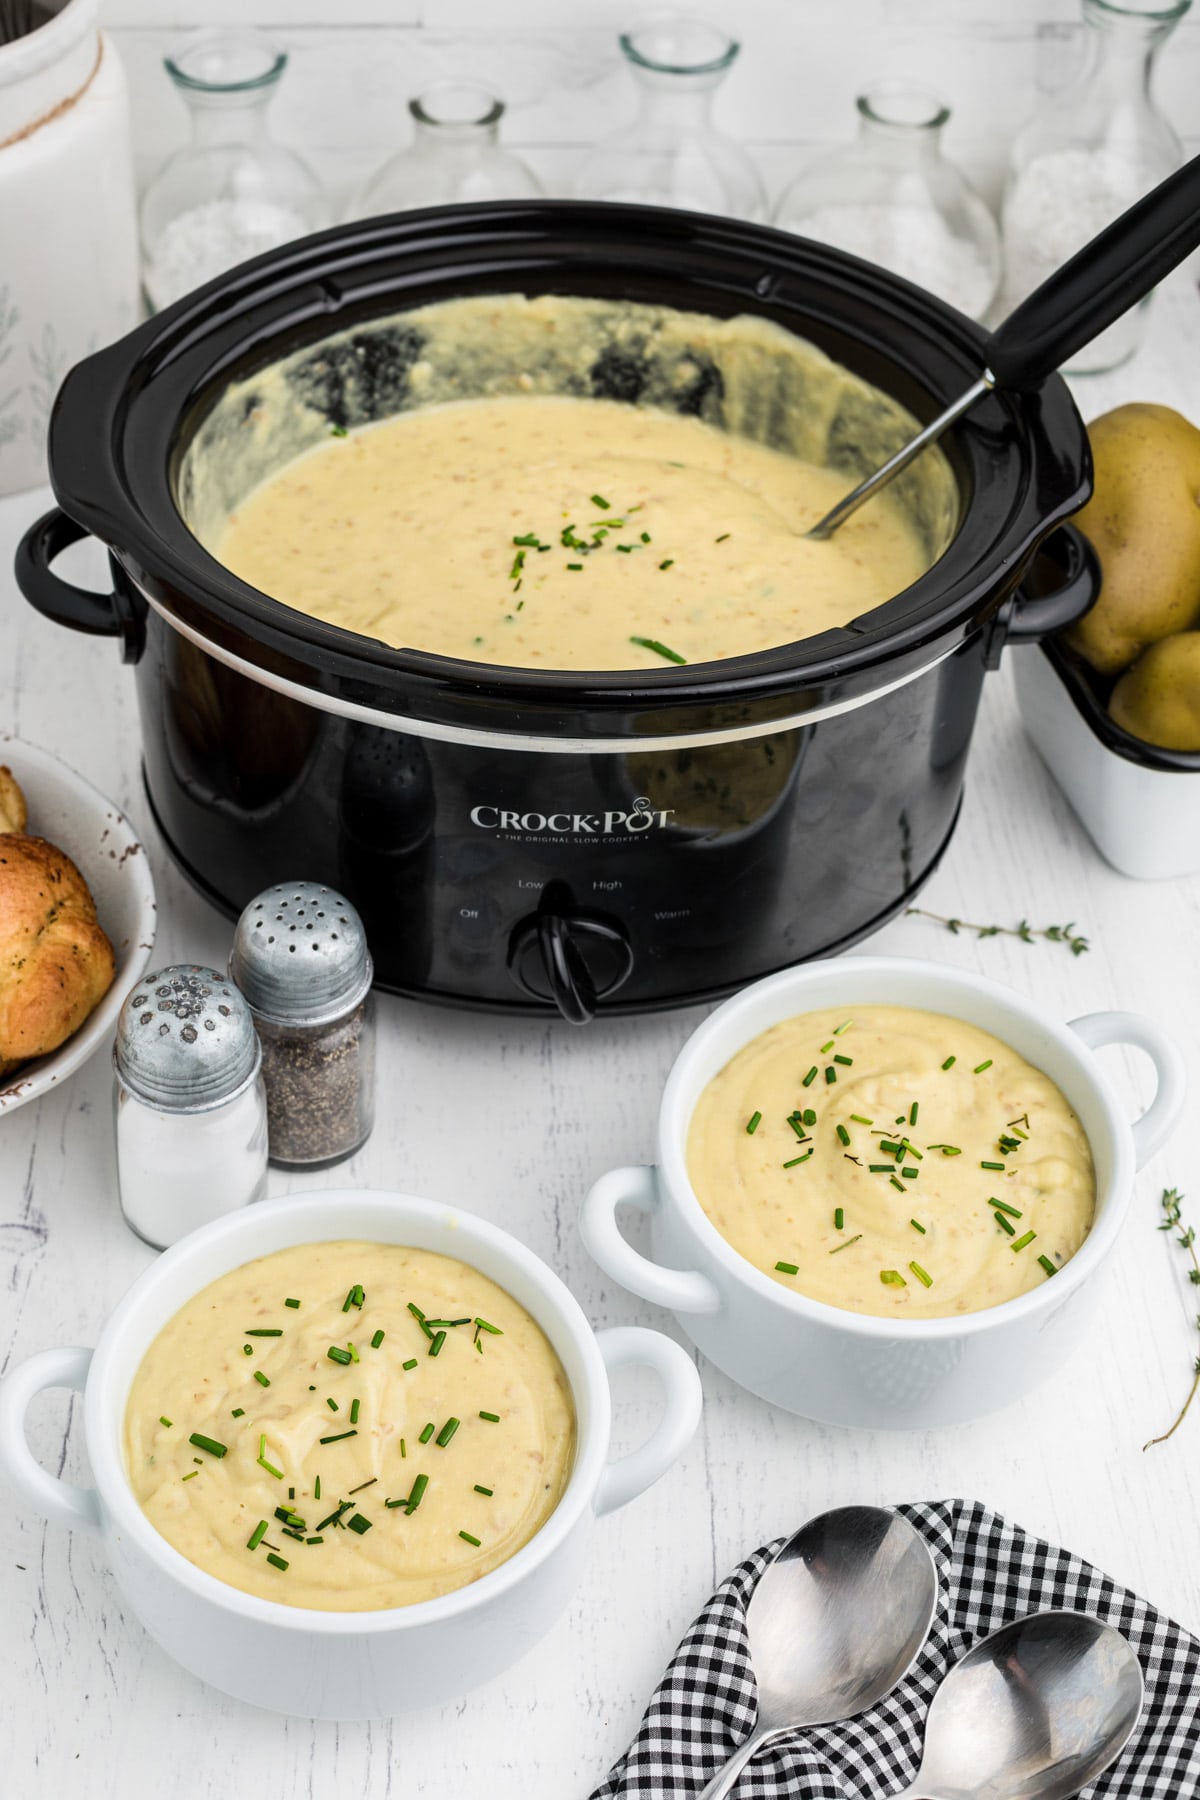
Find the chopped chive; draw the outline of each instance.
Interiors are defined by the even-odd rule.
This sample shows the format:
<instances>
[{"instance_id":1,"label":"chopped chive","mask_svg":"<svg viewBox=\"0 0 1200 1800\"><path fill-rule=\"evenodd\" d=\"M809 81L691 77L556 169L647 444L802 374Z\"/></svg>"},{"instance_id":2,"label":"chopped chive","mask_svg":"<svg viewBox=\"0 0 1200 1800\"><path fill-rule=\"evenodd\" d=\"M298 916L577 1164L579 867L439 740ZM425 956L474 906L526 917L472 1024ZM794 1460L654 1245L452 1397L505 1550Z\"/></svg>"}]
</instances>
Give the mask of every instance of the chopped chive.
<instances>
[{"instance_id":1,"label":"chopped chive","mask_svg":"<svg viewBox=\"0 0 1200 1800\"><path fill-rule=\"evenodd\" d=\"M406 1371L410 1370L418 1366L418 1359L412 1358L403 1362L402 1369Z\"/></svg>"},{"instance_id":2,"label":"chopped chive","mask_svg":"<svg viewBox=\"0 0 1200 1800\"><path fill-rule=\"evenodd\" d=\"M961 1148L948 1144L934 1144L926 1147L931 1150L937 1149L941 1151L944 1156L956 1156L962 1153Z\"/></svg>"},{"instance_id":3,"label":"chopped chive","mask_svg":"<svg viewBox=\"0 0 1200 1800\"><path fill-rule=\"evenodd\" d=\"M447 1447L458 1428L460 1423L459 1419L451 1417L444 1424L435 1441L438 1447Z\"/></svg>"},{"instance_id":4,"label":"chopped chive","mask_svg":"<svg viewBox=\"0 0 1200 1800\"><path fill-rule=\"evenodd\" d=\"M247 1337L281 1337L283 1333L281 1328L264 1328L260 1329L248 1329L244 1330L243 1335Z\"/></svg>"},{"instance_id":5,"label":"chopped chive","mask_svg":"<svg viewBox=\"0 0 1200 1800\"><path fill-rule=\"evenodd\" d=\"M480 1547L481 1540L465 1530L460 1530L458 1535L474 1547Z\"/></svg>"},{"instance_id":6,"label":"chopped chive","mask_svg":"<svg viewBox=\"0 0 1200 1800\"><path fill-rule=\"evenodd\" d=\"M353 1343L347 1340L347 1349L350 1355L351 1362L356 1363L360 1360L358 1353Z\"/></svg>"},{"instance_id":7,"label":"chopped chive","mask_svg":"<svg viewBox=\"0 0 1200 1800\"><path fill-rule=\"evenodd\" d=\"M804 1142L808 1136L804 1126L802 1115L795 1113L790 1115L787 1121L793 1130L799 1142Z\"/></svg>"},{"instance_id":8,"label":"chopped chive","mask_svg":"<svg viewBox=\"0 0 1200 1800\"><path fill-rule=\"evenodd\" d=\"M828 1254L836 1254L855 1243L861 1240L863 1234L859 1233L831 1249Z\"/></svg>"},{"instance_id":9,"label":"chopped chive","mask_svg":"<svg viewBox=\"0 0 1200 1800\"><path fill-rule=\"evenodd\" d=\"M253 1355L253 1347L249 1344L243 1344L243 1351L244 1355L249 1356Z\"/></svg>"},{"instance_id":10,"label":"chopped chive","mask_svg":"<svg viewBox=\"0 0 1200 1800\"><path fill-rule=\"evenodd\" d=\"M814 1064L803 1078L802 1083L804 1087L809 1087L816 1077L819 1071L817 1066Z\"/></svg>"},{"instance_id":11,"label":"chopped chive","mask_svg":"<svg viewBox=\"0 0 1200 1800\"><path fill-rule=\"evenodd\" d=\"M918 1161L923 1160L924 1153L917 1149L906 1137L903 1141L903 1148L906 1155L913 1157Z\"/></svg>"},{"instance_id":12,"label":"chopped chive","mask_svg":"<svg viewBox=\"0 0 1200 1800\"><path fill-rule=\"evenodd\" d=\"M874 1173L892 1173L893 1165L889 1163L880 1165L868 1165L868 1171Z\"/></svg>"},{"instance_id":13,"label":"chopped chive","mask_svg":"<svg viewBox=\"0 0 1200 1800\"><path fill-rule=\"evenodd\" d=\"M899 1191L904 1192L903 1182L897 1178L893 1173L890 1178L891 1185Z\"/></svg>"},{"instance_id":14,"label":"chopped chive","mask_svg":"<svg viewBox=\"0 0 1200 1800\"><path fill-rule=\"evenodd\" d=\"M351 1424L357 1424L358 1420L360 1403L359 1399L355 1398L351 1404L349 1417Z\"/></svg>"},{"instance_id":15,"label":"chopped chive","mask_svg":"<svg viewBox=\"0 0 1200 1800\"><path fill-rule=\"evenodd\" d=\"M834 1063L843 1066L853 1066L853 1059L841 1054L836 1054L833 1059Z\"/></svg>"},{"instance_id":16,"label":"chopped chive","mask_svg":"<svg viewBox=\"0 0 1200 1800\"><path fill-rule=\"evenodd\" d=\"M883 1285L905 1287L907 1283L897 1270L880 1270L880 1280Z\"/></svg>"},{"instance_id":17,"label":"chopped chive","mask_svg":"<svg viewBox=\"0 0 1200 1800\"><path fill-rule=\"evenodd\" d=\"M244 1409L239 1407L232 1410L231 1416L236 1417L244 1416Z\"/></svg>"},{"instance_id":18,"label":"chopped chive","mask_svg":"<svg viewBox=\"0 0 1200 1800\"><path fill-rule=\"evenodd\" d=\"M895 1141L882 1136L879 1145L879 1150L892 1154L898 1153L903 1154L903 1145Z\"/></svg>"},{"instance_id":19,"label":"chopped chive","mask_svg":"<svg viewBox=\"0 0 1200 1800\"><path fill-rule=\"evenodd\" d=\"M799 1156L784 1163L782 1167L786 1170L808 1161L814 1153L812 1147Z\"/></svg>"},{"instance_id":20,"label":"chopped chive","mask_svg":"<svg viewBox=\"0 0 1200 1800\"><path fill-rule=\"evenodd\" d=\"M361 1284L355 1284L348 1294L342 1308L343 1312L348 1311L351 1306L361 1310L365 1299L365 1291Z\"/></svg>"},{"instance_id":21,"label":"chopped chive","mask_svg":"<svg viewBox=\"0 0 1200 1800\"><path fill-rule=\"evenodd\" d=\"M1015 1218L1023 1217L1022 1211L994 1197L989 1196L987 1203L1001 1212L1006 1213Z\"/></svg>"},{"instance_id":22,"label":"chopped chive","mask_svg":"<svg viewBox=\"0 0 1200 1800\"><path fill-rule=\"evenodd\" d=\"M915 1126L917 1122L919 1107L919 1102L915 1101L911 1105L908 1122L910 1126Z\"/></svg>"},{"instance_id":23,"label":"chopped chive","mask_svg":"<svg viewBox=\"0 0 1200 1800\"><path fill-rule=\"evenodd\" d=\"M286 1571L289 1566L288 1561L273 1552L269 1552L266 1559L268 1563L282 1571Z\"/></svg>"},{"instance_id":24,"label":"chopped chive","mask_svg":"<svg viewBox=\"0 0 1200 1800\"><path fill-rule=\"evenodd\" d=\"M383 1329L378 1329L373 1335L371 1341L371 1347L377 1349L382 1343L385 1337L385 1333Z\"/></svg>"},{"instance_id":25,"label":"chopped chive","mask_svg":"<svg viewBox=\"0 0 1200 1800\"><path fill-rule=\"evenodd\" d=\"M194 1469L180 1478L183 1482L194 1478L198 1474L198 1470Z\"/></svg>"},{"instance_id":26,"label":"chopped chive","mask_svg":"<svg viewBox=\"0 0 1200 1800\"><path fill-rule=\"evenodd\" d=\"M324 1539L322 1535L316 1535L305 1538L306 1545L319 1545L323 1543Z\"/></svg>"},{"instance_id":27,"label":"chopped chive","mask_svg":"<svg viewBox=\"0 0 1200 1800\"><path fill-rule=\"evenodd\" d=\"M423 1444L428 1443L434 1434L435 1426L433 1422L428 1422L419 1435L419 1441Z\"/></svg>"},{"instance_id":28,"label":"chopped chive","mask_svg":"<svg viewBox=\"0 0 1200 1800\"><path fill-rule=\"evenodd\" d=\"M840 1036L853 1025L853 1019L848 1019L834 1029L834 1036Z\"/></svg>"},{"instance_id":29,"label":"chopped chive","mask_svg":"<svg viewBox=\"0 0 1200 1800\"><path fill-rule=\"evenodd\" d=\"M406 1514L414 1513L420 1502L428 1485L428 1476L420 1473L415 1480L406 1504Z\"/></svg>"},{"instance_id":30,"label":"chopped chive","mask_svg":"<svg viewBox=\"0 0 1200 1800\"><path fill-rule=\"evenodd\" d=\"M648 544L652 541L651 536L648 532L643 531L640 534L641 543Z\"/></svg>"},{"instance_id":31,"label":"chopped chive","mask_svg":"<svg viewBox=\"0 0 1200 1800\"><path fill-rule=\"evenodd\" d=\"M480 1411L478 1415L480 1419L489 1422L500 1422L500 1416L490 1412L484 1411Z\"/></svg>"},{"instance_id":32,"label":"chopped chive","mask_svg":"<svg viewBox=\"0 0 1200 1800\"><path fill-rule=\"evenodd\" d=\"M1029 1230L1020 1237L1014 1240L1010 1247L1014 1252L1019 1251L1035 1240L1037 1234L1034 1230Z\"/></svg>"},{"instance_id":33,"label":"chopped chive","mask_svg":"<svg viewBox=\"0 0 1200 1800\"><path fill-rule=\"evenodd\" d=\"M922 1235L926 1234L927 1229L913 1217L909 1222L912 1227Z\"/></svg>"},{"instance_id":34,"label":"chopped chive","mask_svg":"<svg viewBox=\"0 0 1200 1800\"><path fill-rule=\"evenodd\" d=\"M473 1491L487 1497L492 1497L494 1493L493 1489L476 1483Z\"/></svg>"},{"instance_id":35,"label":"chopped chive","mask_svg":"<svg viewBox=\"0 0 1200 1800\"><path fill-rule=\"evenodd\" d=\"M981 1161L979 1165L981 1169L992 1171L1004 1171L1006 1165L1002 1162L992 1161Z\"/></svg>"},{"instance_id":36,"label":"chopped chive","mask_svg":"<svg viewBox=\"0 0 1200 1800\"><path fill-rule=\"evenodd\" d=\"M996 1224L1000 1226L1005 1233L1011 1237L1015 1236L1015 1228L1005 1216L1003 1212L993 1209L993 1214Z\"/></svg>"},{"instance_id":37,"label":"chopped chive","mask_svg":"<svg viewBox=\"0 0 1200 1800\"><path fill-rule=\"evenodd\" d=\"M321 1480L319 1474L315 1477L313 1491L313 1498L320 1501L321 1495Z\"/></svg>"},{"instance_id":38,"label":"chopped chive","mask_svg":"<svg viewBox=\"0 0 1200 1800\"><path fill-rule=\"evenodd\" d=\"M850 1117L852 1122L856 1122L868 1127L873 1124L873 1120L864 1116L851 1114Z\"/></svg>"},{"instance_id":39,"label":"chopped chive","mask_svg":"<svg viewBox=\"0 0 1200 1800\"><path fill-rule=\"evenodd\" d=\"M762 1119L762 1111L756 1110L752 1115L745 1128L748 1135L753 1135Z\"/></svg>"},{"instance_id":40,"label":"chopped chive","mask_svg":"<svg viewBox=\"0 0 1200 1800\"><path fill-rule=\"evenodd\" d=\"M338 1402L331 1397L327 1397L326 1402L327 1405L332 1411L336 1412L339 1408Z\"/></svg>"},{"instance_id":41,"label":"chopped chive","mask_svg":"<svg viewBox=\"0 0 1200 1800\"><path fill-rule=\"evenodd\" d=\"M775 1264L775 1270L791 1276L798 1274L798 1265L786 1262L780 1261Z\"/></svg>"},{"instance_id":42,"label":"chopped chive","mask_svg":"<svg viewBox=\"0 0 1200 1800\"><path fill-rule=\"evenodd\" d=\"M844 1145L849 1145L851 1140L849 1132L843 1124L839 1123L836 1126L836 1133L840 1141Z\"/></svg>"},{"instance_id":43,"label":"chopped chive","mask_svg":"<svg viewBox=\"0 0 1200 1800\"><path fill-rule=\"evenodd\" d=\"M372 1528L372 1522L360 1513L356 1512L347 1522L347 1528L354 1531L361 1536Z\"/></svg>"},{"instance_id":44,"label":"chopped chive","mask_svg":"<svg viewBox=\"0 0 1200 1800\"><path fill-rule=\"evenodd\" d=\"M943 1070L949 1070L956 1062L956 1056L952 1055L944 1060L941 1066Z\"/></svg>"},{"instance_id":45,"label":"chopped chive","mask_svg":"<svg viewBox=\"0 0 1200 1800\"><path fill-rule=\"evenodd\" d=\"M1037 1260L1048 1275L1054 1275L1058 1272L1058 1268L1046 1254L1040 1254Z\"/></svg>"},{"instance_id":46,"label":"chopped chive","mask_svg":"<svg viewBox=\"0 0 1200 1800\"><path fill-rule=\"evenodd\" d=\"M301 1303L298 1298L286 1298L284 1303L286 1307L293 1309L298 1309Z\"/></svg>"},{"instance_id":47,"label":"chopped chive","mask_svg":"<svg viewBox=\"0 0 1200 1800\"><path fill-rule=\"evenodd\" d=\"M337 1346L330 1346L327 1351L327 1358L344 1366L349 1364L354 1360L348 1350L344 1350Z\"/></svg>"},{"instance_id":48,"label":"chopped chive","mask_svg":"<svg viewBox=\"0 0 1200 1800\"><path fill-rule=\"evenodd\" d=\"M266 1460L266 1434L261 1432L258 1455L255 1461L277 1479L283 1479L283 1471L277 1468Z\"/></svg>"},{"instance_id":49,"label":"chopped chive","mask_svg":"<svg viewBox=\"0 0 1200 1800\"><path fill-rule=\"evenodd\" d=\"M834 1212L834 1228L840 1231L844 1229L844 1209L841 1207L837 1207Z\"/></svg>"},{"instance_id":50,"label":"chopped chive","mask_svg":"<svg viewBox=\"0 0 1200 1800\"><path fill-rule=\"evenodd\" d=\"M993 1059L988 1058L979 1065L975 1066L973 1073L978 1074L984 1072L993 1065Z\"/></svg>"},{"instance_id":51,"label":"chopped chive","mask_svg":"<svg viewBox=\"0 0 1200 1800\"><path fill-rule=\"evenodd\" d=\"M344 1513L352 1508L352 1503L349 1499L339 1503L335 1511L319 1523L316 1528L319 1534L331 1526L339 1525Z\"/></svg>"},{"instance_id":52,"label":"chopped chive","mask_svg":"<svg viewBox=\"0 0 1200 1800\"><path fill-rule=\"evenodd\" d=\"M413 1302L407 1303L407 1308L414 1317L427 1337L431 1337L432 1333L426 1323L424 1313Z\"/></svg>"},{"instance_id":53,"label":"chopped chive","mask_svg":"<svg viewBox=\"0 0 1200 1800\"><path fill-rule=\"evenodd\" d=\"M817 1121L817 1115L814 1109L809 1108L804 1110L801 1116L805 1126L813 1126Z\"/></svg>"},{"instance_id":54,"label":"chopped chive","mask_svg":"<svg viewBox=\"0 0 1200 1800\"><path fill-rule=\"evenodd\" d=\"M267 1519L260 1519L247 1543L247 1548L252 1551L258 1547L269 1528Z\"/></svg>"},{"instance_id":55,"label":"chopped chive","mask_svg":"<svg viewBox=\"0 0 1200 1800\"><path fill-rule=\"evenodd\" d=\"M911 1261L909 1265L910 1270L927 1289L932 1286L932 1279L920 1264L915 1261Z\"/></svg>"},{"instance_id":56,"label":"chopped chive","mask_svg":"<svg viewBox=\"0 0 1200 1800\"><path fill-rule=\"evenodd\" d=\"M339 424L332 424L329 429L329 435L336 438L344 438L348 436L349 432L346 426Z\"/></svg>"},{"instance_id":57,"label":"chopped chive","mask_svg":"<svg viewBox=\"0 0 1200 1800\"><path fill-rule=\"evenodd\" d=\"M271 1385L269 1378L260 1370L254 1372L254 1378L262 1387L266 1388Z\"/></svg>"},{"instance_id":58,"label":"chopped chive","mask_svg":"<svg viewBox=\"0 0 1200 1800\"><path fill-rule=\"evenodd\" d=\"M901 1175L907 1179L916 1179L919 1175L919 1170L914 1167L905 1166L901 1168Z\"/></svg>"},{"instance_id":59,"label":"chopped chive","mask_svg":"<svg viewBox=\"0 0 1200 1800\"><path fill-rule=\"evenodd\" d=\"M593 505L602 510L609 510L611 506L610 501L598 494L594 494L589 497Z\"/></svg>"},{"instance_id":60,"label":"chopped chive","mask_svg":"<svg viewBox=\"0 0 1200 1800\"><path fill-rule=\"evenodd\" d=\"M407 1456L406 1441L403 1437L399 1440L400 1446L400 1454L402 1459L406 1459Z\"/></svg>"},{"instance_id":61,"label":"chopped chive","mask_svg":"<svg viewBox=\"0 0 1200 1800\"><path fill-rule=\"evenodd\" d=\"M828 1065L825 1070L825 1080L827 1084L834 1084L837 1080L837 1072L835 1067Z\"/></svg>"},{"instance_id":62,"label":"chopped chive","mask_svg":"<svg viewBox=\"0 0 1200 1800\"><path fill-rule=\"evenodd\" d=\"M222 1459L227 1453L227 1446L211 1438L199 1433L191 1433L188 1442L218 1459Z\"/></svg>"},{"instance_id":63,"label":"chopped chive","mask_svg":"<svg viewBox=\"0 0 1200 1800\"><path fill-rule=\"evenodd\" d=\"M429 1357L436 1357L440 1352L446 1337L446 1331L443 1329L438 1330L431 1343L428 1353Z\"/></svg>"},{"instance_id":64,"label":"chopped chive","mask_svg":"<svg viewBox=\"0 0 1200 1800\"><path fill-rule=\"evenodd\" d=\"M662 560L658 566L660 571L665 571L674 565L674 558L670 558Z\"/></svg>"},{"instance_id":65,"label":"chopped chive","mask_svg":"<svg viewBox=\"0 0 1200 1800\"><path fill-rule=\"evenodd\" d=\"M834 1042L832 1039L821 1046L821 1054L826 1054L834 1049Z\"/></svg>"},{"instance_id":66,"label":"chopped chive","mask_svg":"<svg viewBox=\"0 0 1200 1800\"><path fill-rule=\"evenodd\" d=\"M168 1429L172 1427L172 1421L164 1416L160 1416L159 1423Z\"/></svg>"},{"instance_id":67,"label":"chopped chive","mask_svg":"<svg viewBox=\"0 0 1200 1800\"><path fill-rule=\"evenodd\" d=\"M718 543L726 541L731 535L729 532L725 532L714 539L714 542Z\"/></svg>"},{"instance_id":68,"label":"chopped chive","mask_svg":"<svg viewBox=\"0 0 1200 1800\"><path fill-rule=\"evenodd\" d=\"M629 641L636 646L644 648L677 665L685 665L687 659L669 647L656 640L638 636L631 636Z\"/></svg>"},{"instance_id":69,"label":"chopped chive","mask_svg":"<svg viewBox=\"0 0 1200 1800\"><path fill-rule=\"evenodd\" d=\"M352 1429L341 1433L319 1438L320 1445L324 1445L339 1441L357 1435L357 1431Z\"/></svg>"}]
</instances>

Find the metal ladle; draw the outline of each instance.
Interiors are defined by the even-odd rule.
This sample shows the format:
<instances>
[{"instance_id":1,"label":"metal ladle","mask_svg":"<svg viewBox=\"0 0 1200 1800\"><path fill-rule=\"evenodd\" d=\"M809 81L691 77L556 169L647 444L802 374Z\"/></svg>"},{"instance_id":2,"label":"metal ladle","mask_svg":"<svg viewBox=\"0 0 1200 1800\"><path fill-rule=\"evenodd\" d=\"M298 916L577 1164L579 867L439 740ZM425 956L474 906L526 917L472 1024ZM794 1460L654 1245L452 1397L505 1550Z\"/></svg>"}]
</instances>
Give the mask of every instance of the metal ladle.
<instances>
[{"instance_id":1,"label":"metal ladle","mask_svg":"<svg viewBox=\"0 0 1200 1800\"><path fill-rule=\"evenodd\" d=\"M891 1800L1067 1800L1093 1781L1116 1759L1132 1734L1142 1709L1144 1685L1139 1662L1124 1636L1087 1614L1046 1610L1010 1624L978 1643L949 1672L935 1695L927 1719L923 1760L915 1780Z\"/></svg>"},{"instance_id":2,"label":"metal ladle","mask_svg":"<svg viewBox=\"0 0 1200 1800\"><path fill-rule=\"evenodd\" d=\"M865 501L887 484L979 400L994 389L1024 392L1035 388L1139 300L1200 244L1200 156L1194 158L1125 212L1054 273L1009 315L991 336L985 369L976 381L905 446L849 492L803 535L816 540L828 539Z\"/></svg>"},{"instance_id":3,"label":"metal ladle","mask_svg":"<svg viewBox=\"0 0 1200 1800\"><path fill-rule=\"evenodd\" d=\"M746 1625L758 1693L758 1719L754 1730L705 1788L698 1800L720 1800L731 1793L744 1766L772 1739L788 1729L843 1721L864 1712L899 1683L927 1638L937 1602L937 1574L927 1543L908 1521L888 1509L861 1506L838 1509L816 1517L791 1536L761 1575L747 1608Z\"/></svg>"}]
</instances>

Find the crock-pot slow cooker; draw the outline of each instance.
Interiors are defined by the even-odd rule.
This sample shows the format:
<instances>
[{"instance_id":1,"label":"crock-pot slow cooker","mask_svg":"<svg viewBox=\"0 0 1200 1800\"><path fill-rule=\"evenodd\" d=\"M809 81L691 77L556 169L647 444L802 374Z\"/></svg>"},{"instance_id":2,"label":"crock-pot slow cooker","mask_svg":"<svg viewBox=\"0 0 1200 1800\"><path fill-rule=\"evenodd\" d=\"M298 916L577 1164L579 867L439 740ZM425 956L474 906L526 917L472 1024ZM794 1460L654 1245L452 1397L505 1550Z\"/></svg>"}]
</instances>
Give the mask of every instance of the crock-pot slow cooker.
<instances>
[{"instance_id":1,"label":"crock-pot slow cooker","mask_svg":"<svg viewBox=\"0 0 1200 1800\"><path fill-rule=\"evenodd\" d=\"M381 985L423 998L573 1018L696 1002L804 958L827 955L867 935L911 900L944 851L955 823L982 680L1006 642L1028 641L1079 616L1096 593L1095 561L1066 520L1091 489L1086 435L1064 384L1054 376L1030 394L990 395L944 441L955 513L933 566L906 591L844 627L785 646L709 664L596 674L478 665L384 644L313 619L255 590L220 565L185 522L203 451L219 477L232 440L212 423L253 405L255 377L289 359L322 430L370 421L415 403L423 335L404 315L466 295L559 296L718 318L755 314L800 335L923 422L967 386L987 362L988 334L920 289L850 256L767 228L663 209L545 201L431 209L336 229L255 260L193 294L69 373L51 416L50 465L59 506L30 529L18 552L17 580L34 607L77 630L117 637L137 672L147 794L168 847L194 883L230 915L267 884L304 875L344 890L363 912ZM664 374L653 330L613 330L611 342L563 390L687 411L724 425L725 373L699 350ZM63 547L89 532L109 546L113 591L105 596L67 585L50 566ZM856 481L879 447L851 406L830 421L827 459Z\"/></svg>"}]
</instances>

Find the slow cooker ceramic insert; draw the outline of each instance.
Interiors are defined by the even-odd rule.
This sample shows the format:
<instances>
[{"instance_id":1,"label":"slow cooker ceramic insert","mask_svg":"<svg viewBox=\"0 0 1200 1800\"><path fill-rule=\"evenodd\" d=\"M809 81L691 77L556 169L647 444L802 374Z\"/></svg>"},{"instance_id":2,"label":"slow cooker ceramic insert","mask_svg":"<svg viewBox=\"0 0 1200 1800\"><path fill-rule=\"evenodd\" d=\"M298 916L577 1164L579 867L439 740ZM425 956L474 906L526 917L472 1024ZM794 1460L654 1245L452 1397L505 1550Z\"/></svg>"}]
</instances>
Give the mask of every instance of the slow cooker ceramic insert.
<instances>
[{"instance_id":1,"label":"slow cooker ceramic insert","mask_svg":"<svg viewBox=\"0 0 1200 1800\"><path fill-rule=\"evenodd\" d=\"M541 201L430 209L337 229L254 260L190 296L68 374L51 417L50 460L58 507L31 529L18 552L18 582L33 605L72 628L117 637L136 671L148 796L169 849L199 889L232 916L263 886L302 876L335 885L362 911L382 986L433 1000L572 1018L695 1002L864 937L911 901L953 833L982 681L1006 642L1029 641L1078 617L1096 593L1095 562L1065 519L1088 497L1090 469L1084 428L1060 378L1029 394L989 396L906 475L899 496L925 540L932 566L909 589L840 629L752 655L677 668L595 673L505 668L390 647L307 616L239 581L206 548L223 516L266 474L327 433L447 398L536 390L670 408L843 470L848 487L969 383L987 361L988 334L923 291L852 257L767 228L652 208ZM90 532L110 548L112 593L70 587L49 566L63 547ZM450 303L489 307L499 322L489 356L450 354ZM551 298L572 326L552 349L524 329Z\"/></svg>"}]
</instances>

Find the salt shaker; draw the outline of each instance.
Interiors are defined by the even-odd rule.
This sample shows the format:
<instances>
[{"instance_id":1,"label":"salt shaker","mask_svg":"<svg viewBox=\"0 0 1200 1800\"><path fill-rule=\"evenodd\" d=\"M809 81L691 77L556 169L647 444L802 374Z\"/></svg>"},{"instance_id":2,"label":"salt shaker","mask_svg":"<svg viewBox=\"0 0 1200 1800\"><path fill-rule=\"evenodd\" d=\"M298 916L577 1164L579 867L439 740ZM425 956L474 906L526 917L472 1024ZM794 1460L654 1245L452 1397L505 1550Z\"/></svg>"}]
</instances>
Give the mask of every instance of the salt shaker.
<instances>
[{"instance_id":1,"label":"salt shaker","mask_svg":"<svg viewBox=\"0 0 1200 1800\"><path fill-rule=\"evenodd\" d=\"M114 1047L114 1108L120 1198L124 1218L134 1232L155 1248L164 1249L200 1225L264 1197L267 1168L267 1116L260 1047L249 1008L231 981L210 968L179 964L140 980L121 1008Z\"/></svg>"},{"instance_id":2,"label":"salt shaker","mask_svg":"<svg viewBox=\"0 0 1200 1800\"><path fill-rule=\"evenodd\" d=\"M269 1123L269 1156L273 1166L310 1169L335 1163L353 1154L366 1140L374 1125L375 1013L371 987L374 972L362 922L355 908L338 892L315 882L299 881L269 887L246 907L237 924L229 974L248 1000L261 1041Z\"/></svg>"}]
</instances>

